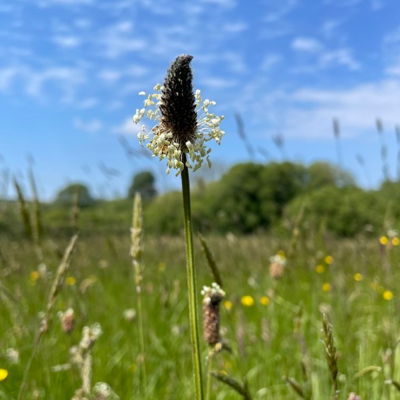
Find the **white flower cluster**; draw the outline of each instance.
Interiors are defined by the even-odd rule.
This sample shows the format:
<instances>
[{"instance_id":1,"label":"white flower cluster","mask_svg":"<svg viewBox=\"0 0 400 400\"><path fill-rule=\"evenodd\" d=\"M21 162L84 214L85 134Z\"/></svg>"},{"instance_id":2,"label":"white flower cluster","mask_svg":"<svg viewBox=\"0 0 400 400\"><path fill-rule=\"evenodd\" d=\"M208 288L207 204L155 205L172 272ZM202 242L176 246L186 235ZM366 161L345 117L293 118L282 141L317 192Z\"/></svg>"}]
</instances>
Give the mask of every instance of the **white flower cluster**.
<instances>
[{"instance_id":1,"label":"white flower cluster","mask_svg":"<svg viewBox=\"0 0 400 400\"><path fill-rule=\"evenodd\" d=\"M212 301L216 301L214 300L220 301L224 298L226 294L218 284L214 282L215 283L212 283L211 287L205 286L203 286L201 293L204 297L204 298L203 302L208 304Z\"/></svg>"},{"instance_id":2,"label":"white flower cluster","mask_svg":"<svg viewBox=\"0 0 400 400\"><path fill-rule=\"evenodd\" d=\"M95 323L90 326L91 327L86 326L83 328L82 333L82 338L79 344L79 346L82 350L86 351L91 348L97 339L101 336L103 332L101 327L99 323Z\"/></svg>"},{"instance_id":3,"label":"white flower cluster","mask_svg":"<svg viewBox=\"0 0 400 400\"><path fill-rule=\"evenodd\" d=\"M269 260L272 263L276 263L281 265L284 266L286 265L286 258L283 256L279 254L277 254L275 255L270 257Z\"/></svg>"},{"instance_id":4,"label":"white flower cluster","mask_svg":"<svg viewBox=\"0 0 400 400\"><path fill-rule=\"evenodd\" d=\"M186 144L189 157L192 163L194 171L201 167L205 157L210 168L212 164L208 156L211 150L206 144L209 141L214 140L219 144L225 132L220 129L220 123L224 118L224 116L217 116L209 112L209 106L216 106L216 102L207 99L203 101L200 90L196 90L195 95L197 118L197 123L196 138L194 144L189 141ZM176 175L180 174L184 167L181 158L182 150L179 144L173 141L173 132L167 131L157 124L149 133L146 129L146 125L142 125L141 131L138 135L139 142L142 146L145 141L150 140L147 146L152 152L154 157L159 157L160 161L167 157L167 175L171 168L178 170ZM148 97L144 101L144 108L136 110L133 120L134 123L139 123L143 117L159 122L161 121L161 97L163 88L160 83L153 88L157 93L146 95L145 91L138 94ZM187 167L192 168L191 162L187 161Z\"/></svg>"}]
</instances>

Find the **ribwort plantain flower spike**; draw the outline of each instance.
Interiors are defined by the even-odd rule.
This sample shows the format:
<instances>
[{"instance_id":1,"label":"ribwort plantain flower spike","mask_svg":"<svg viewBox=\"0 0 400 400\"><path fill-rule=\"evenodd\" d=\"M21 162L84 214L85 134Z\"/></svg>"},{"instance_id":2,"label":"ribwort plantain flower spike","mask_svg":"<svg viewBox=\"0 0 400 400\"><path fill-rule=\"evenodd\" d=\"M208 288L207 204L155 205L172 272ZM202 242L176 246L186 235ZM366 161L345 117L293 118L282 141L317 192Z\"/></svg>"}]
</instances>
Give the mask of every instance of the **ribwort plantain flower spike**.
<instances>
[{"instance_id":1,"label":"ribwort plantain flower spike","mask_svg":"<svg viewBox=\"0 0 400 400\"><path fill-rule=\"evenodd\" d=\"M190 64L193 57L189 55L181 55L176 58L169 68L163 86L158 84L153 88L157 93L146 95L145 91L138 94L145 96L144 108L136 110L133 121L137 124L145 117L158 123L149 132L143 124L137 138L141 145L148 140L147 146L152 152L154 157L158 157L160 161L167 158L167 175L171 169L177 169L177 176L181 173L184 167L182 153L187 153L186 166L195 170L200 168L205 158L210 168L211 164L209 157L211 150L206 143L212 140L219 144L225 132L220 129L220 123L224 117L215 115L209 111L209 106L216 106L215 102L207 99L203 101L200 90L193 91L193 76Z\"/></svg>"}]
</instances>

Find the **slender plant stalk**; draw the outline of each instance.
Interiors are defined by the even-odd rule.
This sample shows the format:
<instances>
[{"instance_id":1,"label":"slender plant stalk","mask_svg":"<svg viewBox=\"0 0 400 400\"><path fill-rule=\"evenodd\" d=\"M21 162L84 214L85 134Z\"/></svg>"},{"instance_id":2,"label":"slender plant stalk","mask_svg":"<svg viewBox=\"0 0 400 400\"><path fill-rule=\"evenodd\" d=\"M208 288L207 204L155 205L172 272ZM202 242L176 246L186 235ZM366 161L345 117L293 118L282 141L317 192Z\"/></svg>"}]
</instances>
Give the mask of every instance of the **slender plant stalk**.
<instances>
[{"instance_id":1,"label":"slender plant stalk","mask_svg":"<svg viewBox=\"0 0 400 400\"><path fill-rule=\"evenodd\" d=\"M17 399L21 400L25 389L31 365L42 339L43 335L48 331L51 319L53 309L57 296L63 285L65 277L69 267L73 252L74 252L78 236L79 235L74 235L71 239L69 244L65 252L62 260L58 268L56 276L49 294L48 301L47 300L45 315L36 336L33 349L30 357L26 365L23 378Z\"/></svg>"},{"instance_id":2,"label":"slender plant stalk","mask_svg":"<svg viewBox=\"0 0 400 400\"><path fill-rule=\"evenodd\" d=\"M211 272L213 277L214 282L217 283L222 289L223 285L221 275L218 269L217 262L216 264L215 258L204 237L199 233L198 235L200 240L201 245Z\"/></svg>"},{"instance_id":3,"label":"slender plant stalk","mask_svg":"<svg viewBox=\"0 0 400 400\"><path fill-rule=\"evenodd\" d=\"M211 398L211 386L212 374L211 376L212 368L212 361L213 357L211 356L209 356L207 362L207 367L206 386L206 391L205 400L210 400Z\"/></svg>"},{"instance_id":4,"label":"slender plant stalk","mask_svg":"<svg viewBox=\"0 0 400 400\"><path fill-rule=\"evenodd\" d=\"M131 251L132 261L134 269L137 305L138 320L139 336L141 357L142 357L141 367L143 379L143 392L146 393L147 385L146 358L145 355L145 343L144 336L142 303L141 292L141 286L143 265L142 260L143 247L142 238L143 234L142 213L142 208L141 197L139 193L136 193L134 199L133 216L133 220L131 232Z\"/></svg>"},{"instance_id":5,"label":"slender plant stalk","mask_svg":"<svg viewBox=\"0 0 400 400\"><path fill-rule=\"evenodd\" d=\"M42 229L40 204L38 195L37 188L32 168L29 171L29 179L33 197L33 221L34 225L32 230L32 234L35 244L37 256L40 263L43 259L43 255L41 243L41 239L43 228Z\"/></svg>"},{"instance_id":6,"label":"slender plant stalk","mask_svg":"<svg viewBox=\"0 0 400 400\"><path fill-rule=\"evenodd\" d=\"M32 237L32 230L30 218L29 214L23 193L21 187L15 178L14 178L13 182L17 193L20 212L24 225L25 233L27 237L31 239Z\"/></svg>"},{"instance_id":7,"label":"slender plant stalk","mask_svg":"<svg viewBox=\"0 0 400 400\"><path fill-rule=\"evenodd\" d=\"M192 347L192 354L194 367L196 394L196 400L204 400L200 348L198 326L196 295L197 294L196 283L196 277L194 265L193 237L192 232L191 204L190 201L190 187L188 167L186 165L186 155L183 153L182 161L184 165L184 168L181 174L184 215L185 237L186 241L187 263L188 292L189 302L189 311L190 327Z\"/></svg>"}]
</instances>

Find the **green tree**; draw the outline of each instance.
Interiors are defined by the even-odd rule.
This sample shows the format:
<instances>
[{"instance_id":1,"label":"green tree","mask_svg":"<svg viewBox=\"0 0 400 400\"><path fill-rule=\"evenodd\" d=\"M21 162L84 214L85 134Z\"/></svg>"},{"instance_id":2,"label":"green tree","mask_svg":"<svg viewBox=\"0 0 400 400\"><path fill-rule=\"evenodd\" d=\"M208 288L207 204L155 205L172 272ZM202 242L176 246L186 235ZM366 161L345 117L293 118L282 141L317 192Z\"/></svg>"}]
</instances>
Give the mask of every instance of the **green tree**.
<instances>
[{"instance_id":1,"label":"green tree","mask_svg":"<svg viewBox=\"0 0 400 400\"><path fill-rule=\"evenodd\" d=\"M142 171L134 176L132 180L131 184L128 190L128 198L132 200L136 192L140 193L143 201L148 201L152 199L156 196L157 192L155 186L155 178L151 171Z\"/></svg>"},{"instance_id":2,"label":"green tree","mask_svg":"<svg viewBox=\"0 0 400 400\"><path fill-rule=\"evenodd\" d=\"M355 186L355 182L354 178L350 173L339 168L331 164L326 162L318 161L310 165L307 169L308 176L307 183L307 187L309 191L321 188L322 187L332 185L330 186L342 187Z\"/></svg>"},{"instance_id":3,"label":"green tree","mask_svg":"<svg viewBox=\"0 0 400 400\"><path fill-rule=\"evenodd\" d=\"M264 217L270 224L281 218L286 204L298 195L304 192L307 180L307 173L306 169L303 165L290 162L274 163L266 164L260 177L260 189L261 211Z\"/></svg>"},{"instance_id":4,"label":"green tree","mask_svg":"<svg viewBox=\"0 0 400 400\"><path fill-rule=\"evenodd\" d=\"M85 207L94 205L95 201L91 195L90 191L86 185L79 183L73 183L60 190L56 196L55 203L61 205L70 206L74 204L77 198L77 205L80 207Z\"/></svg>"},{"instance_id":5,"label":"green tree","mask_svg":"<svg viewBox=\"0 0 400 400\"><path fill-rule=\"evenodd\" d=\"M322 222L328 230L340 236L351 237L364 231L375 231L382 226L383 217L385 213L385 205L379 197L379 193L371 191L368 192L356 187L339 188L332 186L326 186L322 188L314 191L307 195L296 197L286 208L286 215L294 222L301 206L306 205L303 221L304 226L317 230Z\"/></svg>"}]
</instances>

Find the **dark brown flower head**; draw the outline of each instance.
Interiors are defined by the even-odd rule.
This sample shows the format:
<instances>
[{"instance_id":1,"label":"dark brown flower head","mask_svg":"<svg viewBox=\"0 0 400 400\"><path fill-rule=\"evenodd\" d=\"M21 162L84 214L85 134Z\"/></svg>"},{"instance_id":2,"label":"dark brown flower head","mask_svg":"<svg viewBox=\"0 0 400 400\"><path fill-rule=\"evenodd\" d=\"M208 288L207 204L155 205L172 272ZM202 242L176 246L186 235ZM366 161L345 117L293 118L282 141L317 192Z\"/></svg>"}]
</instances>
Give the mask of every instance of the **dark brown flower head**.
<instances>
[{"instance_id":1,"label":"dark brown flower head","mask_svg":"<svg viewBox=\"0 0 400 400\"><path fill-rule=\"evenodd\" d=\"M168 69L162 92L160 108L161 112L161 119L159 127L160 131L170 131L173 135L173 141L179 144L180 150L187 151L186 143L189 141L194 144L197 127L197 118L195 98L192 81L193 77L192 71L190 64L193 57L189 55L182 55L177 57Z\"/></svg>"},{"instance_id":2,"label":"dark brown flower head","mask_svg":"<svg viewBox=\"0 0 400 400\"><path fill-rule=\"evenodd\" d=\"M211 287L204 287L202 293L204 297L203 300L203 331L204 337L206 341L209 345L214 345L220 341L220 334L219 330L220 320L219 309L219 305L225 295L225 293L217 284L213 283Z\"/></svg>"}]
</instances>

